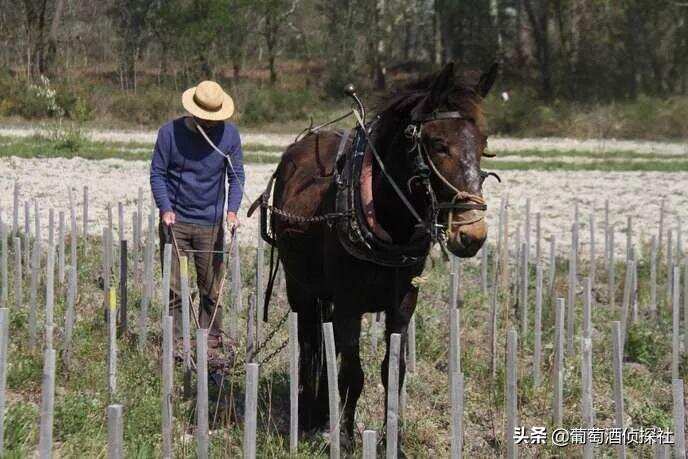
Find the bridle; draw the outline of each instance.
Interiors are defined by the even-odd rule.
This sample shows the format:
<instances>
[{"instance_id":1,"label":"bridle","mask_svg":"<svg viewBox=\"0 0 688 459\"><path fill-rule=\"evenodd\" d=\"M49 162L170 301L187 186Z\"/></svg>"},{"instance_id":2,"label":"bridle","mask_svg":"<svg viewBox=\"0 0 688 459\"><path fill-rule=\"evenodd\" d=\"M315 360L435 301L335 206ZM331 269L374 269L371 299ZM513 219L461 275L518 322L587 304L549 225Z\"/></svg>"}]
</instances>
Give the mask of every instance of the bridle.
<instances>
[{"instance_id":1,"label":"bridle","mask_svg":"<svg viewBox=\"0 0 688 459\"><path fill-rule=\"evenodd\" d=\"M412 143L410 153L415 152L416 169L417 173L407 183L410 192L410 185L413 180L418 179L423 183L430 198L432 210L432 221L435 231L444 232L444 226L437 223L439 213L444 210L448 211L447 230L455 226L464 226L484 220L487 207L485 199L479 195L460 190L449 181L438 169L422 142L422 130L425 123L440 120L458 119L474 122L473 118L467 117L457 110L413 115L410 122L404 131L406 136ZM430 183L430 170L453 195L449 202L439 202ZM501 181L495 173L490 173L480 170L481 185L488 176L492 175ZM466 211L475 211L472 218L466 218Z\"/></svg>"}]
</instances>

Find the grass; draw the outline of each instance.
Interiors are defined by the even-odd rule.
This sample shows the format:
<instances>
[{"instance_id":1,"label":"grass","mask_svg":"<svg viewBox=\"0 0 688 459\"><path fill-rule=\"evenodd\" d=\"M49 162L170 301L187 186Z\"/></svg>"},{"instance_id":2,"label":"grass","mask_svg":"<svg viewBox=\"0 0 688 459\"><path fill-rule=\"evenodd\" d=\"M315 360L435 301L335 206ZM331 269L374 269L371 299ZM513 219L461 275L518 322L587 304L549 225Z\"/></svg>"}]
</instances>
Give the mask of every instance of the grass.
<instances>
[{"instance_id":1,"label":"grass","mask_svg":"<svg viewBox=\"0 0 688 459\"><path fill-rule=\"evenodd\" d=\"M54 432L56 454L65 457L103 457L107 441L106 408L110 400L107 388L106 359L106 328L102 318L102 292L97 285L101 251L98 241L91 238L87 255L79 257L77 323L74 335L72 365L68 368L58 356ZM405 452L411 457L446 457L449 453L449 391L447 386L448 330L447 317L448 265L435 257L428 261L417 307L417 371L407 379L407 400L402 422ZM497 378L491 378L489 347L489 299L480 293L478 264L462 262L461 367L466 379L464 425L466 454L481 457L503 455L504 378L503 361L506 328L518 325L518 314L512 296L504 289L500 295ZM654 319L647 308L649 269L644 257L639 266L639 320L629 328L624 375L627 426L671 428L671 312L663 300L666 287L660 282L658 318ZM149 344L141 351L135 346L135 337L119 338L118 390L113 399L124 405L124 433L127 457L160 457L160 353L159 304L156 297L149 314ZM37 448L42 366L42 353L29 347L27 340L27 305L14 307L14 288L9 289L11 333L5 437L6 458L32 456ZM593 367L594 403L598 427L611 427L614 415L611 362L611 321L619 320L624 266L617 266L616 307L608 306L605 271L600 260L593 312ZM534 339L531 310L531 329L519 338L519 410L522 427L545 426L551 431L551 378L553 327L552 304L548 296L543 304L543 384L535 387L530 373ZM265 457L288 455L288 386L286 352L261 367L258 455ZM366 381L358 411L358 423L379 432L383 431L384 397L379 374L385 346L382 342L374 354L370 344L370 315L363 319L361 351ZM242 432L243 374L240 370L227 380L239 419L213 426L211 457L234 457L241 454ZM175 457L194 457L193 422L193 401L181 397L182 376L178 367L175 382ZM580 428L580 363L577 352L565 358L564 426ZM141 264L132 253L129 288L130 324L135 324L139 308ZM254 290L254 249L241 247L243 296ZM307 437L298 445L302 457L327 457L326 445L321 436ZM287 308L283 289L276 289L269 324L261 324L265 337ZM566 264L564 258L558 260L553 297L566 297ZM577 446L562 450L549 446L522 448L545 457L562 454L573 456L581 454ZM61 331L65 307L65 289L57 287L55 315ZM279 329L265 351L272 351L286 339L286 327ZM652 452L647 445L630 449L633 456L646 457ZM581 304L576 305L575 327L578 332L582 324ZM245 311L240 314L238 330L245 330ZM56 348L62 349L62 333L56 332ZM605 446L596 452L610 456L614 450ZM581 262L580 277L587 276L587 262ZM39 290L38 305L44 304L42 285ZM245 333L240 333L239 349L243 349ZM688 368L684 360L680 371L683 378ZM667 279L663 265L657 279ZM533 268L529 274L530 286L535 282ZM156 285L160 285L159 270L156 266ZM10 286L15 283L10 269ZM529 304L535 304L531 290Z\"/></svg>"}]
</instances>

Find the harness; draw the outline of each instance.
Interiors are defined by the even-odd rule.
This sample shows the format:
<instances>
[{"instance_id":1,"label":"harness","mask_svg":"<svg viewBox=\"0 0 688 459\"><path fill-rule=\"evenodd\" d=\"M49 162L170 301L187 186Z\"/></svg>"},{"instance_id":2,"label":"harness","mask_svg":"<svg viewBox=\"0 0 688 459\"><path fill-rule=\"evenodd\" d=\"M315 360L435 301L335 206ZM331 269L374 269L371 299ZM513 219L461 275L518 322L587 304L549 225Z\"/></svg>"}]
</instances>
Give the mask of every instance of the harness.
<instances>
[{"instance_id":1,"label":"harness","mask_svg":"<svg viewBox=\"0 0 688 459\"><path fill-rule=\"evenodd\" d=\"M336 186L335 212L309 217L294 215L268 204L276 173L271 177L265 190L249 211L249 217L257 206L261 206L261 234L264 240L274 246L275 240L272 228L268 228L268 210L287 220L303 223L326 223L331 226L335 224L339 241L349 254L359 259L387 267L405 267L417 264L424 259L433 243L439 242L446 252L446 230L438 221L440 212L446 210L448 214L448 228L470 224L483 220L487 207L485 201L481 196L457 189L438 169L421 141L423 125L428 122L446 119L462 119L471 120L458 111L435 112L413 116L404 133L412 144L409 153L415 153L415 167L414 174L406 185L410 193L412 182L419 180L429 203L423 216L419 214L387 170L370 137L377 119L366 125L359 113L355 108L352 112L359 125L352 131L345 131L340 142L335 161L334 181ZM417 222L412 235L408 242L401 244L390 243L377 237L368 225L362 209L359 184L364 156L369 148L382 173ZM438 178L440 183L453 193L449 202L438 202L430 180L433 174ZM481 182L490 175L500 178L495 174L481 171ZM475 211L472 218L465 217L467 211Z\"/></svg>"}]
</instances>

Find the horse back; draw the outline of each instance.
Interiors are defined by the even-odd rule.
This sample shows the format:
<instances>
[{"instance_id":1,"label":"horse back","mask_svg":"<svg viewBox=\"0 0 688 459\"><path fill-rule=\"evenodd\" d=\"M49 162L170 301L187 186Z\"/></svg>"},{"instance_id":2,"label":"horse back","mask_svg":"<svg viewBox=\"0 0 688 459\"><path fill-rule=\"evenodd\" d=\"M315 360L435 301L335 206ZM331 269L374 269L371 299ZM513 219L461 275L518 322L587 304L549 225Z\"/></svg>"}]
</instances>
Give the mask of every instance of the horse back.
<instances>
[{"instance_id":1,"label":"horse back","mask_svg":"<svg viewBox=\"0 0 688 459\"><path fill-rule=\"evenodd\" d=\"M333 131L324 131L316 134L312 134L289 146L282 156L275 176L274 205L285 212L300 217L309 218L333 211L333 200L328 198L334 193L334 177L335 161L338 147L341 140L341 132ZM278 239L286 233L297 234L304 234L321 227L323 223L304 223L294 220L273 215L273 228Z\"/></svg>"}]
</instances>

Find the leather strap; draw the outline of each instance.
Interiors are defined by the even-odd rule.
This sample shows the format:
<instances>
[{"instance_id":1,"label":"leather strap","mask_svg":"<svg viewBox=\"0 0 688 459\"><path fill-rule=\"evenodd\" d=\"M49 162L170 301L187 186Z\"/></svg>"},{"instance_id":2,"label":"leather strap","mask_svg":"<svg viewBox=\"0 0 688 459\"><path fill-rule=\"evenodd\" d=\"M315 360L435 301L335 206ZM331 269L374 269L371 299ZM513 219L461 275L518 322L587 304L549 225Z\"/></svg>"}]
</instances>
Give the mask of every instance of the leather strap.
<instances>
[{"instance_id":1,"label":"leather strap","mask_svg":"<svg viewBox=\"0 0 688 459\"><path fill-rule=\"evenodd\" d=\"M411 121L414 123L422 123L439 120L446 119L463 119L472 120L472 118L464 116L461 112L457 111L446 111L444 112L440 112L424 113L413 115Z\"/></svg>"}]
</instances>

